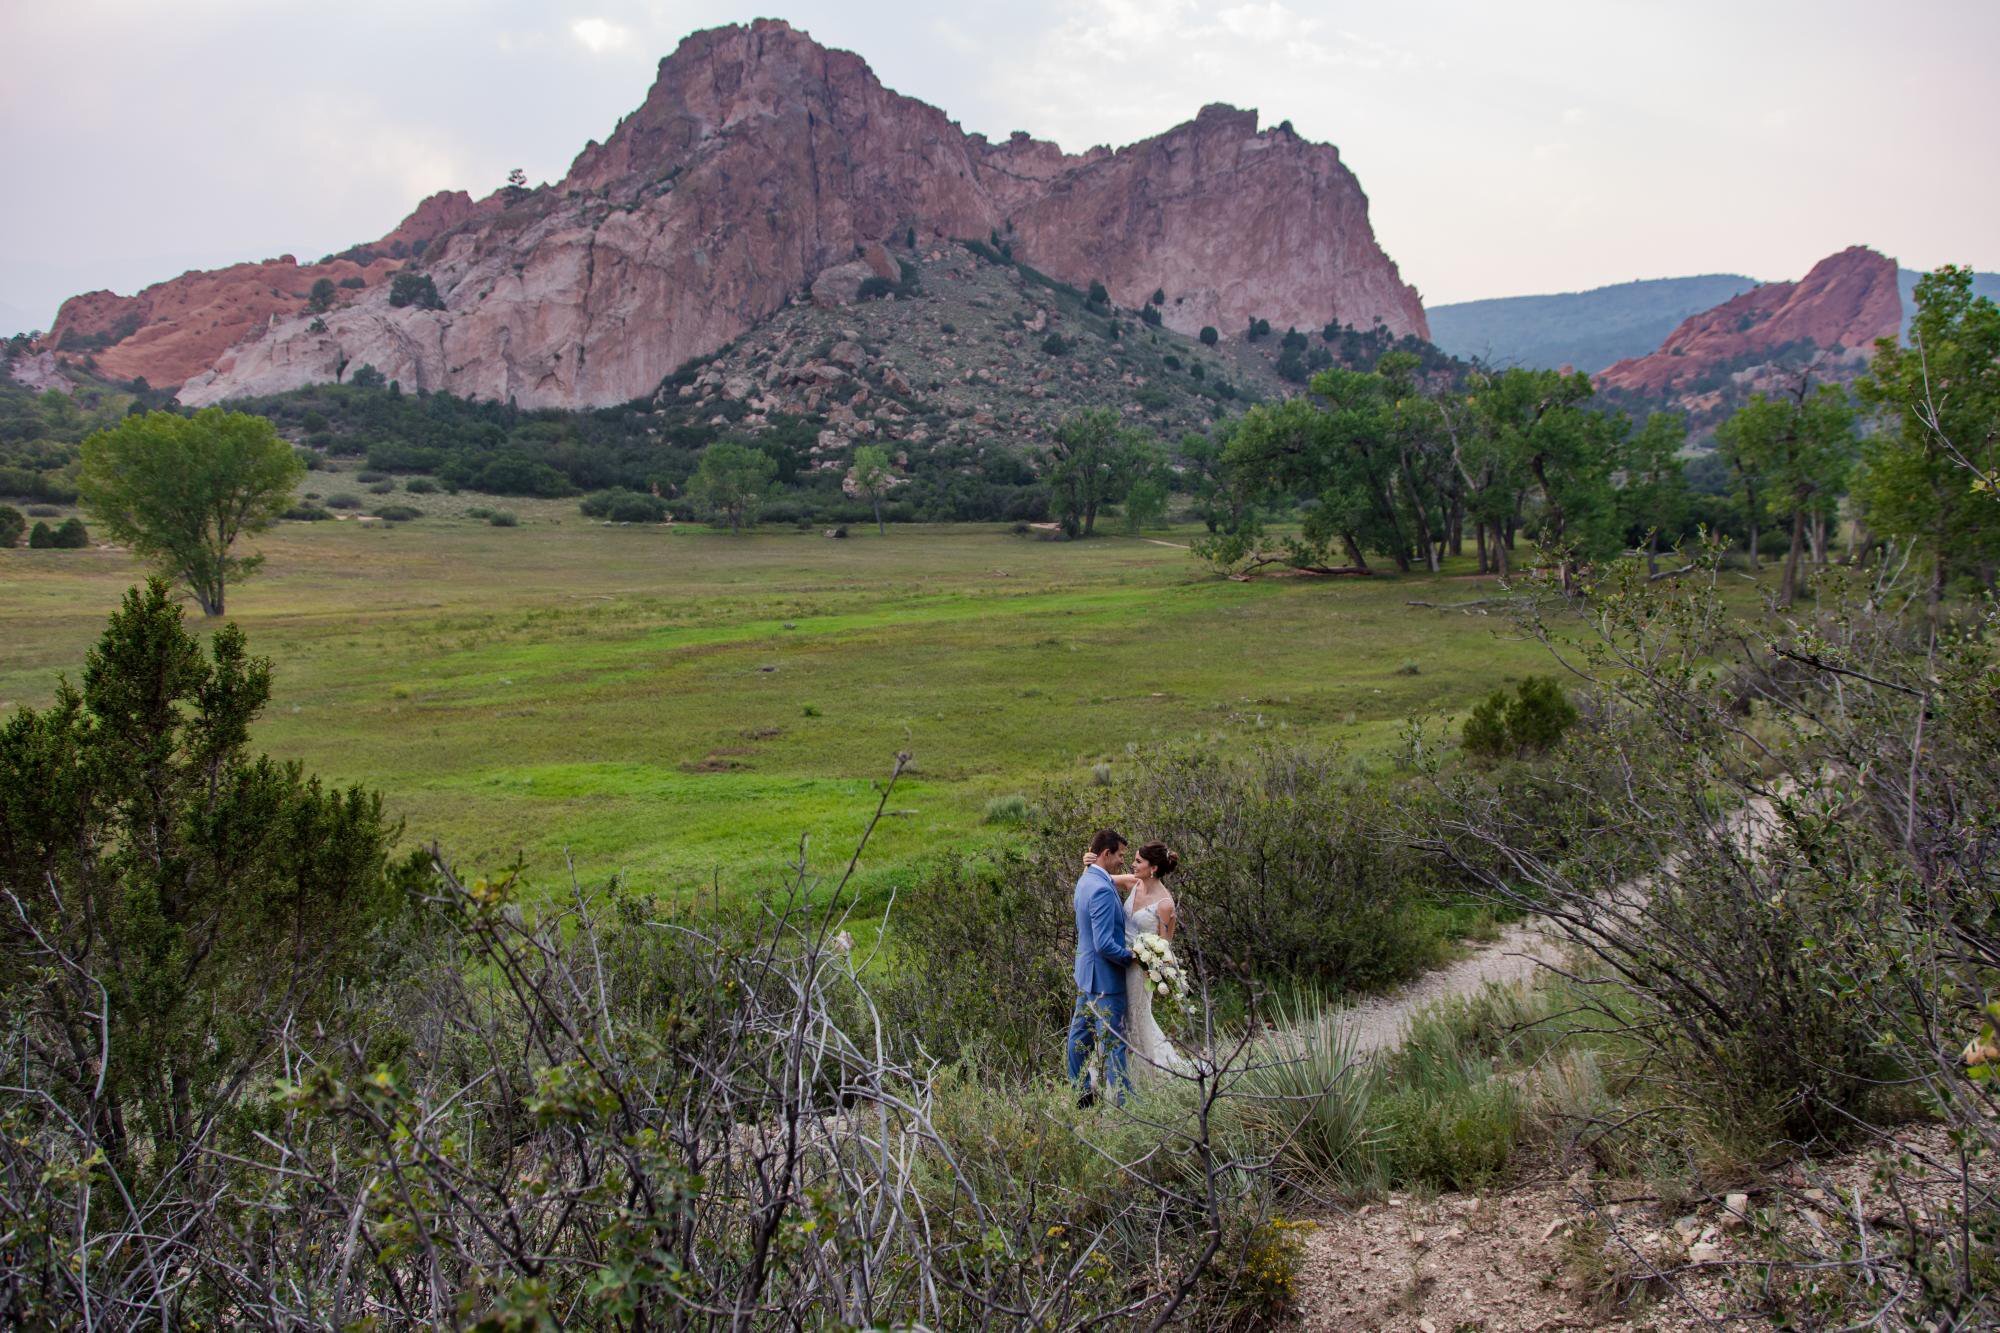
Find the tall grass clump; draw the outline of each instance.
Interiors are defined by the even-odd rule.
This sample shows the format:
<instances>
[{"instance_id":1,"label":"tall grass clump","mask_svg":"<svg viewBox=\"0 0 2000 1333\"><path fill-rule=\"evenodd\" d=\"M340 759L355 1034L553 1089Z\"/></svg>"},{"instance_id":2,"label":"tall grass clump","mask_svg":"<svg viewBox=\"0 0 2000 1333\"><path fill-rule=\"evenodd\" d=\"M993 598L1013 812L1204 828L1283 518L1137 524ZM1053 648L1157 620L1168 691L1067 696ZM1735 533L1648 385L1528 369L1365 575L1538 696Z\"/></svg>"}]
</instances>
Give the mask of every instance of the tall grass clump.
<instances>
[{"instance_id":1,"label":"tall grass clump","mask_svg":"<svg viewBox=\"0 0 2000 1333\"><path fill-rule=\"evenodd\" d=\"M1243 1128L1273 1149L1275 1179L1299 1193L1357 1200L1378 1193L1385 1181L1383 1139L1378 1135L1374 1112L1376 1075L1357 1054L1354 1040L1340 1025L1337 1006L1322 1000L1277 1008L1277 1029L1259 1066L1246 1073L1231 1090Z\"/></svg>"}]
</instances>

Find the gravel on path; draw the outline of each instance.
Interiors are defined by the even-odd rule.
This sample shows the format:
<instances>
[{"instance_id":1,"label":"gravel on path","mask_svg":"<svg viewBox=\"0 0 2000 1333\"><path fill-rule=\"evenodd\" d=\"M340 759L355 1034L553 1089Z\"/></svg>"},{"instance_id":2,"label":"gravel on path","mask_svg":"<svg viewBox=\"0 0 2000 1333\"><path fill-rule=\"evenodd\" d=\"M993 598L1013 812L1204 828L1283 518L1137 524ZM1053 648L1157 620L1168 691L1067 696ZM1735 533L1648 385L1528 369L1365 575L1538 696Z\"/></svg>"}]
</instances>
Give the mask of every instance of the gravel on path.
<instances>
[{"instance_id":1,"label":"gravel on path","mask_svg":"<svg viewBox=\"0 0 2000 1333\"><path fill-rule=\"evenodd\" d=\"M1498 939L1475 947L1466 957L1427 973L1401 988L1359 1002L1341 1012L1337 1020L1344 1033L1354 1038L1356 1055L1366 1055L1398 1046L1413 1014L1439 1000L1475 993L1489 983L1504 985L1529 981L1539 968L1559 960L1562 946L1558 936L1537 919L1504 927Z\"/></svg>"}]
</instances>

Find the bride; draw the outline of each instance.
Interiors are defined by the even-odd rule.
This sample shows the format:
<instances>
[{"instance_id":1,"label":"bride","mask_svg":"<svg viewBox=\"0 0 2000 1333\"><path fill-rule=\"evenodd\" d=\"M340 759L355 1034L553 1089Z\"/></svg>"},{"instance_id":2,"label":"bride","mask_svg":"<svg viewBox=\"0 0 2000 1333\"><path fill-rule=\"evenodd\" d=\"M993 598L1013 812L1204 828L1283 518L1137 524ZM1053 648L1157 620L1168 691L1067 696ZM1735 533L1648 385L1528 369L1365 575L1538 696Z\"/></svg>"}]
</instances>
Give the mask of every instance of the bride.
<instances>
[{"instance_id":1,"label":"bride","mask_svg":"<svg viewBox=\"0 0 2000 1333\"><path fill-rule=\"evenodd\" d=\"M1158 841L1143 845L1134 856L1133 873L1110 876L1125 895L1125 931L1128 947L1145 933L1155 933L1172 942L1178 924L1175 898L1164 882L1178 867L1178 856ZM1125 968L1126 1017L1123 1033L1134 1075L1141 1077L1164 1074L1193 1077L1197 1069L1169 1040L1153 1016L1153 992L1142 966L1135 961Z\"/></svg>"}]
</instances>

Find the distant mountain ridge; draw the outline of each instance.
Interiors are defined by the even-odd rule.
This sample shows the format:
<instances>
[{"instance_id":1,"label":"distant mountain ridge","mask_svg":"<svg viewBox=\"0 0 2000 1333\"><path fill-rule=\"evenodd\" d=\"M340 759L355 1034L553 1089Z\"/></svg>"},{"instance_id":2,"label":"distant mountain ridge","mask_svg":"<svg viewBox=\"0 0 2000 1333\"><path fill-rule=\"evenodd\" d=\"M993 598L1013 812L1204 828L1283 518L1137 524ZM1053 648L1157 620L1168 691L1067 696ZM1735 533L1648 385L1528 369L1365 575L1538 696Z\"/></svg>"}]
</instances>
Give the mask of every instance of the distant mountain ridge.
<instances>
[{"instance_id":1,"label":"distant mountain ridge","mask_svg":"<svg viewBox=\"0 0 2000 1333\"><path fill-rule=\"evenodd\" d=\"M1652 352L1684 319L1758 286L1756 279L1734 273L1632 281L1579 292L1497 298L1429 306L1427 311L1433 343L1453 355L1499 368L1514 366L1553 368L1565 365L1593 374L1618 361Z\"/></svg>"}]
</instances>

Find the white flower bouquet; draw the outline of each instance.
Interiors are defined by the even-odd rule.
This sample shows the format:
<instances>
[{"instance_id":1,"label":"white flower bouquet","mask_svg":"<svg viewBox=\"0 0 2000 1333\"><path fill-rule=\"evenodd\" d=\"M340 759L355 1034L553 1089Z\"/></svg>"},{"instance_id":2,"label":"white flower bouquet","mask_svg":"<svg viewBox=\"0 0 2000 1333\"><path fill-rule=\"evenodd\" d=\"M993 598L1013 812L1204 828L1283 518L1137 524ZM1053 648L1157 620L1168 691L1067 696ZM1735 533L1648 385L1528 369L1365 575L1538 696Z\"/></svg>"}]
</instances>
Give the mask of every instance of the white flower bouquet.
<instances>
[{"instance_id":1,"label":"white flower bouquet","mask_svg":"<svg viewBox=\"0 0 2000 1333\"><path fill-rule=\"evenodd\" d=\"M1153 993L1156 1012L1163 1008L1171 1015L1179 1015L1184 1009L1191 992L1187 973L1168 940L1156 933L1146 932L1138 936L1133 945L1133 955L1142 968Z\"/></svg>"}]
</instances>

